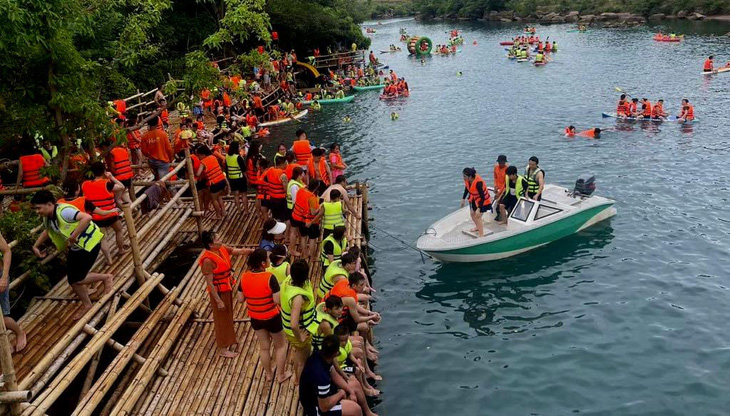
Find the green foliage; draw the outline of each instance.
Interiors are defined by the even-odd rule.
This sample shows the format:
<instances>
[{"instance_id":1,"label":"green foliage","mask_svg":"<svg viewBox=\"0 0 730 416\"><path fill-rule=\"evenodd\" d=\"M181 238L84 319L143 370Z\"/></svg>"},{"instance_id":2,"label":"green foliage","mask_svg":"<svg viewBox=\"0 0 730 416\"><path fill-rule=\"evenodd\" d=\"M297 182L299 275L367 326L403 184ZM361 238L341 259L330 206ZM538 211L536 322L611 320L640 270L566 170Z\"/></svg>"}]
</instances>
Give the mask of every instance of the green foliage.
<instances>
[{"instance_id":1,"label":"green foliage","mask_svg":"<svg viewBox=\"0 0 730 416\"><path fill-rule=\"evenodd\" d=\"M195 51L186 55L185 60L185 73L181 82L178 86L182 86L185 96L194 96L198 101L200 91L206 88L213 89L221 85L218 69L213 66L211 62L202 51Z\"/></svg>"},{"instance_id":2,"label":"green foliage","mask_svg":"<svg viewBox=\"0 0 730 416\"><path fill-rule=\"evenodd\" d=\"M269 16L264 12L265 0L224 0L220 2L219 16L219 29L214 33L207 37L203 43L204 46L211 49L220 49L227 44L243 44L253 36L258 40L268 43L270 39L269 27L270 28ZM217 3L215 0L202 1L207 2Z\"/></svg>"},{"instance_id":3,"label":"green foliage","mask_svg":"<svg viewBox=\"0 0 730 416\"><path fill-rule=\"evenodd\" d=\"M30 281L34 282L37 286L47 290L49 286L48 278L45 274L47 270L41 265L39 260L32 251L32 247L38 234L32 235L31 230L41 223L36 213L31 210L27 203L23 203L20 211L16 212L7 212L0 216L0 232L8 243L17 239L18 243L12 250L13 254L11 266L11 277L16 277L27 271L31 271Z\"/></svg>"}]
</instances>

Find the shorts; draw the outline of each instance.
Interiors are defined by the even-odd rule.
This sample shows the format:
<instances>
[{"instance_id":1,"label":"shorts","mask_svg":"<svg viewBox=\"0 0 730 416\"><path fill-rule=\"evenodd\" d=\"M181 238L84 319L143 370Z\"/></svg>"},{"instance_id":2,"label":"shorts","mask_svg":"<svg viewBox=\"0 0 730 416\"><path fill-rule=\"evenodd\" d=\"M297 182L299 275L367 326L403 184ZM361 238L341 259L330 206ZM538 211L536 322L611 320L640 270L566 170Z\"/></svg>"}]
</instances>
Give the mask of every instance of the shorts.
<instances>
[{"instance_id":1,"label":"shorts","mask_svg":"<svg viewBox=\"0 0 730 416\"><path fill-rule=\"evenodd\" d=\"M342 416L341 403L338 403L332 407L329 411L325 412L320 411L319 409L314 407L308 411L306 408L304 411L304 416Z\"/></svg>"},{"instance_id":2,"label":"shorts","mask_svg":"<svg viewBox=\"0 0 730 416\"><path fill-rule=\"evenodd\" d=\"M350 315L349 311L341 317L340 321L340 325L345 325L348 329L349 332L352 333L356 331L358 326L351 314Z\"/></svg>"},{"instance_id":3,"label":"shorts","mask_svg":"<svg viewBox=\"0 0 730 416\"><path fill-rule=\"evenodd\" d=\"M226 181L220 181L220 182L213 184L210 185L209 188L211 194L215 194L220 192L224 190L226 187Z\"/></svg>"},{"instance_id":4,"label":"shorts","mask_svg":"<svg viewBox=\"0 0 730 416\"><path fill-rule=\"evenodd\" d=\"M124 185L126 189L130 189L132 185L132 179L130 178L131 179L121 180L119 181Z\"/></svg>"},{"instance_id":5,"label":"shorts","mask_svg":"<svg viewBox=\"0 0 730 416\"><path fill-rule=\"evenodd\" d=\"M204 180L197 180L195 186L196 186L196 190L200 191L205 189L206 188L206 184Z\"/></svg>"},{"instance_id":6,"label":"shorts","mask_svg":"<svg viewBox=\"0 0 730 416\"><path fill-rule=\"evenodd\" d=\"M507 215L509 215L516 205L518 200L515 195L508 194L502 198L501 205L502 203L505 207L507 212Z\"/></svg>"},{"instance_id":7,"label":"shorts","mask_svg":"<svg viewBox=\"0 0 730 416\"><path fill-rule=\"evenodd\" d=\"M255 330L265 330L272 334L278 333L283 330L282 320L280 315L276 315L275 317L265 320L260 320L253 318L250 319L251 327Z\"/></svg>"},{"instance_id":8,"label":"shorts","mask_svg":"<svg viewBox=\"0 0 730 416\"><path fill-rule=\"evenodd\" d=\"M527 194L528 198L532 199L536 199L533 197L538 194L536 193L527 192ZM541 199L541 194L540 197L536 198L537 201L540 201Z\"/></svg>"},{"instance_id":9,"label":"shorts","mask_svg":"<svg viewBox=\"0 0 730 416\"><path fill-rule=\"evenodd\" d=\"M291 227L297 227L301 235L307 237L311 239L315 239L319 238L320 233L320 229L319 224L312 224L308 227L306 227L305 223L292 219L291 222Z\"/></svg>"},{"instance_id":10,"label":"shorts","mask_svg":"<svg viewBox=\"0 0 730 416\"><path fill-rule=\"evenodd\" d=\"M306 338L308 339L304 342L300 341L296 336L292 335L286 334L287 342L288 340L289 344L296 348L301 349L305 349L309 348L310 352L311 351L312 345L312 337L310 336Z\"/></svg>"},{"instance_id":11,"label":"shorts","mask_svg":"<svg viewBox=\"0 0 730 416\"><path fill-rule=\"evenodd\" d=\"M118 214L113 217L99 220L94 220L94 223L98 226L102 228L110 227L116 223L119 219Z\"/></svg>"},{"instance_id":12,"label":"shorts","mask_svg":"<svg viewBox=\"0 0 730 416\"><path fill-rule=\"evenodd\" d=\"M355 364L351 361L349 357L345 359L345 366L341 368L345 374L355 374Z\"/></svg>"},{"instance_id":13,"label":"shorts","mask_svg":"<svg viewBox=\"0 0 730 416\"><path fill-rule=\"evenodd\" d=\"M324 228L322 232L323 239L326 239L329 235L333 234L334 230L332 229L328 229Z\"/></svg>"},{"instance_id":14,"label":"shorts","mask_svg":"<svg viewBox=\"0 0 730 416\"><path fill-rule=\"evenodd\" d=\"M269 199L266 204L266 207L270 209L272 217L280 222L284 222L288 220L288 216L286 203L286 199L280 198L275 199Z\"/></svg>"},{"instance_id":15,"label":"shorts","mask_svg":"<svg viewBox=\"0 0 730 416\"><path fill-rule=\"evenodd\" d=\"M101 243L99 243L89 252L81 249L79 250L69 250L67 256L67 280L70 285L83 281L91 269L97 258L101 248Z\"/></svg>"},{"instance_id":16,"label":"shorts","mask_svg":"<svg viewBox=\"0 0 730 416\"><path fill-rule=\"evenodd\" d=\"M231 192L242 192L246 193L248 189L246 177L241 177L243 178L229 179L230 188L231 187Z\"/></svg>"},{"instance_id":17,"label":"shorts","mask_svg":"<svg viewBox=\"0 0 730 416\"><path fill-rule=\"evenodd\" d=\"M479 207L479 211L480 213L484 213L488 211L493 211L492 204L490 203L491 204L484 205ZM473 200L471 203L471 210L473 211L477 211L477 207L475 202Z\"/></svg>"},{"instance_id":18,"label":"shorts","mask_svg":"<svg viewBox=\"0 0 730 416\"><path fill-rule=\"evenodd\" d=\"M10 314L9 287L5 290L5 291L0 293L0 306L2 310L3 315L5 316L9 316ZM9 281L8 284L10 283Z\"/></svg>"}]
</instances>

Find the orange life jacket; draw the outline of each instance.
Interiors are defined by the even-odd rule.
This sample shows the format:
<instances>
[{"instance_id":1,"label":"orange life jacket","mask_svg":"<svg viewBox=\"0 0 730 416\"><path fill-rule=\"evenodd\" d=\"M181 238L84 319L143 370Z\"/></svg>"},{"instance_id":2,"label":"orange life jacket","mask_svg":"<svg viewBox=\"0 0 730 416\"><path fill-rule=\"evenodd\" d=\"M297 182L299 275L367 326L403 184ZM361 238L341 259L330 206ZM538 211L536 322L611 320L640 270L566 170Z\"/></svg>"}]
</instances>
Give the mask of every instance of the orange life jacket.
<instances>
[{"instance_id":1,"label":"orange life jacket","mask_svg":"<svg viewBox=\"0 0 730 416\"><path fill-rule=\"evenodd\" d=\"M248 314L250 318L260 320L266 320L271 319L279 315L279 311L273 300L273 294L269 284L270 280L273 275L269 272L254 272L248 271L242 274L240 286L245 298L248 309Z\"/></svg>"},{"instance_id":2,"label":"orange life jacket","mask_svg":"<svg viewBox=\"0 0 730 416\"><path fill-rule=\"evenodd\" d=\"M471 184L464 180L465 186L469 192L469 201L474 203L478 207L485 206L491 204L491 200L486 184L483 180L480 175L477 174ZM485 196L485 200L482 199L477 188L477 183L481 183Z\"/></svg>"},{"instance_id":3,"label":"orange life jacket","mask_svg":"<svg viewBox=\"0 0 730 416\"><path fill-rule=\"evenodd\" d=\"M618 115L629 114L629 106L625 100L620 100L617 106L617 107L616 111Z\"/></svg>"},{"instance_id":4,"label":"orange life jacket","mask_svg":"<svg viewBox=\"0 0 730 416\"><path fill-rule=\"evenodd\" d=\"M692 120L694 119L694 108L692 105L688 104L687 104L686 110L684 111L684 115L685 119Z\"/></svg>"},{"instance_id":5,"label":"orange life jacket","mask_svg":"<svg viewBox=\"0 0 730 416\"><path fill-rule=\"evenodd\" d=\"M628 103L628 110L626 114L628 115L632 115L636 113L637 111L637 104L633 102L629 102L631 103Z\"/></svg>"},{"instance_id":6,"label":"orange life jacket","mask_svg":"<svg viewBox=\"0 0 730 416\"><path fill-rule=\"evenodd\" d=\"M660 117L664 115L663 105L659 103L655 104L652 110L652 117Z\"/></svg>"},{"instance_id":7,"label":"orange life jacket","mask_svg":"<svg viewBox=\"0 0 730 416\"><path fill-rule=\"evenodd\" d=\"M648 100L643 103L642 104L642 115L645 117L650 117L651 115L652 109L652 105Z\"/></svg>"},{"instance_id":8,"label":"orange life jacket","mask_svg":"<svg viewBox=\"0 0 730 416\"><path fill-rule=\"evenodd\" d=\"M311 153L311 146L309 140L295 140L292 146L292 149L296 156L297 163L304 166L308 163L312 156Z\"/></svg>"},{"instance_id":9,"label":"orange life jacket","mask_svg":"<svg viewBox=\"0 0 730 416\"><path fill-rule=\"evenodd\" d=\"M271 168L270 167L258 174L258 185L256 199L261 200L265 199L269 199L269 184L267 180L266 180L268 173Z\"/></svg>"},{"instance_id":10,"label":"orange life jacket","mask_svg":"<svg viewBox=\"0 0 730 416\"><path fill-rule=\"evenodd\" d=\"M292 214L292 218L297 221L305 223L316 217L310 210L310 201L313 197L316 201L315 206L317 210L319 207L319 201L315 195L311 191L306 188L302 188L297 191Z\"/></svg>"},{"instance_id":11,"label":"orange life jacket","mask_svg":"<svg viewBox=\"0 0 730 416\"><path fill-rule=\"evenodd\" d=\"M130 149L140 149L141 147L141 134L139 130L135 130L128 133L127 134L128 145Z\"/></svg>"},{"instance_id":12,"label":"orange life jacket","mask_svg":"<svg viewBox=\"0 0 730 416\"><path fill-rule=\"evenodd\" d=\"M247 114L249 115L246 115L246 123L249 127L253 127L252 128L256 126L258 122L258 120L255 115L251 114Z\"/></svg>"},{"instance_id":13,"label":"orange life jacket","mask_svg":"<svg viewBox=\"0 0 730 416\"><path fill-rule=\"evenodd\" d=\"M595 130L596 129L592 128L587 130L586 130L579 133L576 135L583 137L594 138L596 137Z\"/></svg>"},{"instance_id":14,"label":"orange life jacket","mask_svg":"<svg viewBox=\"0 0 730 416\"><path fill-rule=\"evenodd\" d=\"M199 264L202 268L203 261L207 259L211 260L215 265L213 272L213 283L218 293L230 292L235 283L232 277L231 270L231 264L230 255L228 251L225 247L221 246L218 254L210 250L205 250L199 260ZM210 288L208 287L208 291L210 292Z\"/></svg>"},{"instance_id":15,"label":"orange life jacket","mask_svg":"<svg viewBox=\"0 0 730 416\"><path fill-rule=\"evenodd\" d=\"M190 155L193 167L193 172L194 178L197 182L200 178L197 174L198 169L201 163L201 162L197 155L193 154L191 155Z\"/></svg>"},{"instance_id":16,"label":"orange life jacket","mask_svg":"<svg viewBox=\"0 0 730 416\"><path fill-rule=\"evenodd\" d=\"M317 169L315 171L314 160L312 157L307 164L307 171L309 175L310 179L321 179L328 187L330 184L329 176L327 170L327 165L326 161L323 156L318 163Z\"/></svg>"},{"instance_id":17,"label":"orange life jacket","mask_svg":"<svg viewBox=\"0 0 730 416\"><path fill-rule=\"evenodd\" d=\"M312 94L313 93L307 93L305 96L305 101L311 101L313 97Z\"/></svg>"},{"instance_id":18,"label":"orange life jacket","mask_svg":"<svg viewBox=\"0 0 730 416\"><path fill-rule=\"evenodd\" d=\"M499 166L499 164L495 164L493 171L494 172L495 188L495 192L498 193L505 189L506 183L506 170L508 167L507 163L502 167Z\"/></svg>"},{"instance_id":19,"label":"orange life jacket","mask_svg":"<svg viewBox=\"0 0 730 416\"><path fill-rule=\"evenodd\" d=\"M246 173L249 184L255 185L259 185L259 171L257 165L257 160L251 158L247 158L246 163Z\"/></svg>"},{"instance_id":20,"label":"orange life jacket","mask_svg":"<svg viewBox=\"0 0 730 416\"><path fill-rule=\"evenodd\" d=\"M210 187L211 185L216 184L226 179L216 157L211 155L202 159L201 162L204 166L204 169L207 181L207 185Z\"/></svg>"},{"instance_id":21,"label":"orange life jacket","mask_svg":"<svg viewBox=\"0 0 730 416\"><path fill-rule=\"evenodd\" d=\"M564 133L569 136L573 136L575 133L571 131L569 127L566 127Z\"/></svg>"},{"instance_id":22,"label":"orange life jacket","mask_svg":"<svg viewBox=\"0 0 730 416\"><path fill-rule=\"evenodd\" d=\"M85 208L86 198L82 196L69 200L64 198L59 199L58 202L60 204L69 204L77 208L79 211L88 213Z\"/></svg>"},{"instance_id":23,"label":"orange life jacket","mask_svg":"<svg viewBox=\"0 0 730 416\"><path fill-rule=\"evenodd\" d=\"M34 154L32 155L21 156L19 160L22 164L23 172L22 186L26 188L39 187L50 183L50 179L46 176L42 176L40 171L45 165L45 160L41 154Z\"/></svg>"},{"instance_id":24,"label":"orange life jacket","mask_svg":"<svg viewBox=\"0 0 730 416\"><path fill-rule=\"evenodd\" d=\"M284 172L286 175L288 180L290 180L292 179L293 171L296 167L301 167L301 166L295 163L289 163L284 171Z\"/></svg>"},{"instance_id":25,"label":"orange life jacket","mask_svg":"<svg viewBox=\"0 0 730 416\"><path fill-rule=\"evenodd\" d=\"M114 101L115 110L119 113L119 118L126 119L126 109L127 111L126 103L124 100L120 99Z\"/></svg>"},{"instance_id":26,"label":"orange life jacket","mask_svg":"<svg viewBox=\"0 0 730 416\"><path fill-rule=\"evenodd\" d=\"M703 71L712 71L713 69L713 62L711 59L707 59L704 63Z\"/></svg>"},{"instance_id":27,"label":"orange life jacket","mask_svg":"<svg viewBox=\"0 0 730 416\"><path fill-rule=\"evenodd\" d=\"M223 105L226 107L230 107L232 103L230 96L225 92L223 94Z\"/></svg>"},{"instance_id":28,"label":"orange life jacket","mask_svg":"<svg viewBox=\"0 0 730 416\"><path fill-rule=\"evenodd\" d=\"M116 207L114 195L113 193L107 190L108 179L104 178L93 179L82 183L82 191L85 197L97 207L106 211L112 210ZM91 214L94 221L98 221L113 218L118 216L117 212L106 215Z\"/></svg>"},{"instance_id":29,"label":"orange life jacket","mask_svg":"<svg viewBox=\"0 0 730 416\"><path fill-rule=\"evenodd\" d=\"M349 286L349 282L348 279L341 279L326 293L323 300L325 300L331 296L335 295L343 299L348 297L353 298L356 304L358 301L357 292ZM346 305L343 309L342 317L339 319L341 323L349 314L349 309Z\"/></svg>"},{"instance_id":30,"label":"orange life jacket","mask_svg":"<svg viewBox=\"0 0 730 416\"><path fill-rule=\"evenodd\" d=\"M286 199L286 191L281 179L282 174L284 174L284 170L276 168L269 168L266 173L265 178L264 178L267 183L267 194L270 199Z\"/></svg>"},{"instance_id":31,"label":"orange life jacket","mask_svg":"<svg viewBox=\"0 0 730 416\"><path fill-rule=\"evenodd\" d=\"M116 179L121 181L133 178L133 171L132 171L130 158L128 150L118 146L111 149L110 154L112 157L112 163L111 170Z\"/></svg>"}]
</instances>

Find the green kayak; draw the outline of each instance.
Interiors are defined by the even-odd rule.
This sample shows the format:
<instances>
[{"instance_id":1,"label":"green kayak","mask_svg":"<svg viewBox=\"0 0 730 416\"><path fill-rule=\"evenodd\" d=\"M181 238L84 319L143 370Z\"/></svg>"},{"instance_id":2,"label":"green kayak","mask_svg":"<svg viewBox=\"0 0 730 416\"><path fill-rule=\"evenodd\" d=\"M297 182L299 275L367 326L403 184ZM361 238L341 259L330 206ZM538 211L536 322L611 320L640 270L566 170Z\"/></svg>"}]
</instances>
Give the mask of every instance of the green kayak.
<instances>
[{"instance_id":1,"label":"green kayak","mask_svg":"<svg viewBox=\"0 0 730 416\"><path fill-rule=\"evenodd\" d=\"M353 101L355 97L354 95L350 95L343 98L335 99L323 99L317 100L319 104L331 104L344 103L348 103ZM303 101L302 104L304 105L308 105L312 104L313 101Z\"/></svg>"},{"instance_id":2,"label":"green kayak","mask_svg":"<svg viewBox=\"0 0 730 416\"><path fill-rule=\"evenodd\" d=\"M573 29L571 30L567 30L567 33L569 33L582 32L580 33L588 32L588 30L581 30L577 29Z\"/></svg>"},{"instance_id":3,"label":"green kayak","mask_svg":"<svg viewBox=\"0 0 730 416\"><path fill-rule=\"evenodd\" d=\"M361 86L355 86L352 88L356 91L357 91L378 90L383 89L385 85L383 84L379 84L381 85Z\"/></svg>"}]
</instances>

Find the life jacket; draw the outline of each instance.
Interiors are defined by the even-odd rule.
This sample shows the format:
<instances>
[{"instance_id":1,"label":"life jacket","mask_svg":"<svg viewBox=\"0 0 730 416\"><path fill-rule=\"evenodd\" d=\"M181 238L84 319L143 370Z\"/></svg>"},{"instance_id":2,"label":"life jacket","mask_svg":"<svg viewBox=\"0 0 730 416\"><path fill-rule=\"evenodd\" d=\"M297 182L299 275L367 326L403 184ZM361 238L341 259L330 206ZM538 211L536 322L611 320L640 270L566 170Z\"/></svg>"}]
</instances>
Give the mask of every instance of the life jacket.
<instances>
[{"instance_id":1,"label":"life jacket","mask_svg":"<svg viewBox=\"0 0 730 416\"><path fill-rule=\"evenodd\" d=\"M230 96L225 92L223 94L222 100L223 98L223 105L226 107L230 107L232 103Z\"/></svg>"},{"instance_id":2,"label":"life jacket","mask_svg":"<svg viewBox=\"0 0 730 416\"><path fill-rule=\"evenodd\" d=\"M335 327L339 324L338 320L324 310L326 305L323 301L316 306L315 311L315 321L317 325L317 330L312 333L312 342L315 348L319 348L322 344L324 337L322 333L319 328L322 322L328 322L331 327L333 332Z\"/></svg>"},{"instance_id":3,"label":"life jacket","mask_svg":"<svg viewBox=\"0 0 730 416\"><path fill-rule=\"evenodd\" d=\"M338 355L336 359L339 368L343 369L347 367L347 359L352 351L353 349L352 343L349 337L345 346L340 346Z\"/></svg>"},{"instance_id":4,"label":"life jacket","mask_svg":"<svg viewBox=\"0 0 730 416\"><path fill-rule=\"evenodd\" d=\"M221 246L218 254L210 250L204 250L202 255L199 260L199 265L202 267L204 259L210 259L215 265L215 267L212 273L213 277L213 283L218 293L231 292L235 283L232 276L231 269L231 261L229 252L225 247ZM206 288L210 293L210 287Z\"/></svg>"},{"instance_id":5,"label":"life jacket","mask_svg":"<svg viewBox=\"0 0 730 416\"><path fill-rule=\"evenodd\" d=\"M659 103L658 103L654 105L652 111L652 117L658 118L659 117L663 116L664 112L663 107L663 105Z\"/></svg>"},{"instance_id":6,"label":"life jacket","mask_svg":"<svg viewBox=\"0 0 730 416\"><path fill-rule=\"evenodd\" d=\"M259 170L257 166L257 160L253 158L247 158L246 161L247 168L246 173L249 184L255 185L259 185Z\"/></svg>"},{"instance_id":7,"label":"life jacket","mask_svg":"<svg viewBox=\"0 0 730 416\"><path fill-rule=\"evenodd\" d=\"M305 188L305 185L301 182L297 180L289 180L286 190L286 194L287 208L290 210L292 210L294 206L294 201L292 197L292 189L291 189L294 185L298 186L300 190Z\"/></svg>"},{"instance_id":8,"label":"life jacket","mask_svg":"<svg viewBox=\"0 0 730 416\"><path fill-rule=\"evenodd\" d=\"M538 166L530 175L529 170L529 165L525 169L525 176L524 176L527 181L528 185L528 192L533 194L538 192L539 188L539 184L537 176L539 172L543 172L543 180L544 178L544 171Z\"/></svg>"},{"instance_id":9,"label":"life jacket","mask_svg":"<svg viewBox=\"0 0 730 416\"><path fill-rule=\"evenodd\" d=\"M307 101L311 101L313 96L311 92L309 92L305 95L304 100Z\"/></svg>"},{"instance_id":10,"label":"life jacket","mask_svg":"<svg viewBox=\"0 0 730 416\"><path fill-rule=\"evenodd\" d=\"M341 279L324 295L323 299L326 300L330 295L335 295L343 299L348 297L353 298L356 305L358 301L357 292L349 286L349 282L348 279ZM339 321L341 322L346 319L347 316L349 316L349 306L344 306L343 310L343 314Z\"/></svg>"},{"instance_id":11,"label":"life jacket","mask_svg":"<svg viewBox=\"0 0 730 416\"><path fill-rule=\"evenodd\" d=\"M140 149L141 147L141 134L138 129L133 131L127 133L127 135L128 145L130 149Z\"/></svg>"},{"instance_id":12,"label":"life jacket","mask_svg":"<svg viewBox=\"0 0 730 416\"><path fill-rule=\"evenodd\" d=\"M126 109L127 111L126 103L124 100L120 99L114 101L114 106L116 111L119 113L118 118L125 119L126 119Z\"/></svg>"},{"instance_id":13,"label":"life jacket","mask_svg":"<svg viewBox=\"0 0 730 416\"><path fill-rule=\"evenodd\" d=\"M596 129L592 128L581 132L576 135L578 136L591 138L595 138L596 136L595 130Z\"/></svg>"},{"instance_id":14,"label":"life jacket","mask_svg":"<svg viewBox=\"0 0 730 416\"><path fill-rule=\"evenodd\" d=\"M293 175L293 170L297 167L301 167L299 164L295 163L289 163L285 169L284 171L286 176L287 176L287 179L291 180Z\"/></svg>"},{"instance_id":15,"label":"life jacket","mask_svg":"<svg viewBox=\"0 0 730 416\"><path fill-rule=\"evenodd\" d=\"M692 105L688 104L687 103L687 108L684 114L685 119L689 120L693 120L694 118L694 108Z\"/></svg>"},{"instance_id":16,"label":"life jacket","mask_svg":"<svg viewBox=\"0 0 730 416\"><path fill-rule=\"evenodd\" d=\"M704 63L703 71L709 72L713 70L713 61L710 59L706 59L706 60Z\"/></svg>"},{"instance_id":17,"label":"life jacket","mask_svg":"<svg viewBox=\"0 0 730 416\"><path fill-rule=\"evenodd\" d=\"M269 168L264 178L267 183L267 192L270 199L286 199L286 191L280 177L285 173L282 169L274 168Z\"/></svg>"},{"instance_id":18,"label":"life jacket","mask_svg":"<svg viewBox=\"0 0 730 416\"><path fill-rule=\"evenodd\" d=\"M343 160L341 154L332 152L330 154L330 160L334 156L335 161L334 162L339 165L343 165ZM337 178L332 178L335 179Z\"/></svg>"},{"instance_id":19,"label":"life jacket","mask_svg":"<svg viewBox=\"0 0 730 416\"><path fill-rule=\"evenodd\" d=\"M564 132L566 136L573 136L575 133L572 132L569 127L566 127Z\"/></svg>"},{"instance_id":20,"label":"life jacket","mask_svg":"<svg viewBox=\"0 0 730 416\"><path fill-rule=\"evenodd\" d=\"M201 99L205 102L210 102L210 94L211 94L210 90L206 89L203 89L201 92ZM205 106L209 106L211 104L209 104Z\"/></svg>"},{"instance_id":21,"label":"life jacket","mask_svg":"<svg viewBox=\"0 0 730 416\"><path fill-rule=\"evenodd\" d=\"M498 165L500 164L495 164L493 171L494 171L493 175L495 180L495 192L498 193L505 189L505 182L504 178L506 177L506 169L509 167L506 163L503 168Z\"/></svg>"},{"instance_id":22,"label":"life jacket","mask_svg":"<svg viewBox=\"0 0 730 416\"><path fill-rule=\"evenodd\" d=\"M237 153L233 155L226 155L225 159L227 176L229 180L235 179L239 179L243 177L243 174L241 166L239 166L238 159L240 157Z\"/></svg>"},{"instance_id":23,"label":"life jacket","mask_svg":"<svg viewBox=\"0 0 730 416\"><path fill-rule=\"evenodd\" d=\"M201 162L204 166L204 171L206 176L207 184L209 187L222 181L226 179L215 156L210 155L202 159Z\"/></svg>"},{"instance_id":24,"label":"life jacket","mask_svg":"<svg viewBox=\"0 0 730 416\"><path fill-rule=\"evenodd\" d=\"M260 320L267 320L275 317L279 315L279 311L273 299L273 294L269 284L272 274L266 271L258 272L247 271L241 275L240 285L248 308L248 314L250 318Z\"/></svg>"},{"instance_id":25,"label":"life jacket","mask_svg":"<svg viewBox=\"0 0 730 416\"><path fill-rule=\"evenodd\" d=\"M269 200L269 184L266 178L267 178L268 173L271 168L268 168L259 174L259 179L256 198L257 199L261 200L265 199Z\"/></svg>"},{"instance_id":26,"label":"life jacket","mask_svg":"<svg viewBox=\"0 0 730 416\"><path fill-rule=\"evenodd\" d=\"M505 175L505 188L509 194L516 196L518 198L525 196L525 190L523 187L523 181L526 179L522 176L517 174L517 179L514 188L512 187L510 182L509 175Z\"/></svg>"},{"instance_id":27,"label":"life jacket","mask_svg":"<svg viewBox=\"0 0 730 416\"><path fill-rule=\"evenodd\" d=\"M292 146L292 149L295 154L297 163L303 166L307 164L312 157L311 150L311 146L309 140L295 140Z\"/></svg>"},{"instance_id":28,"label":"life jacket","mask_svg":"<svg viewBox=\"0 0 730 416\"><path fill-rule=\"evenodd\" d=\"M41 148L40 151L44 159L49 162L53 159L55 159L58 155L58 150L56 146L52 146L50 153L45 148Z\"/></svg>"},{"instance_id":29,"label":"life jacket","mask_svg":"<svg viewBox=\"0 0 730 416\"><path fill-rule=\"evenodd\" d=\"M324 214L323 218L322 227L327 230L333 230L337 226L344 226L345 224L343 213L342 202L338 201L336 202L323 202Z\"/></svg>"},{"instance_id":30,"label":"life jacket","mask_svg":"<svg viewBox=\"0 0 730 416\"><path fill-rule=\"evenodd\" d=\"M280 285L284 283L289 276L287 274L287 269L290 265L288 261L283 261L280 265L276 266L271 265L265 269L266 271L272 273L277 279L277 281Z\"/></svg>"},{"instance_id":31,"label":"life jacket","mask_svg":"<svg viewBox=\"0 0 730 416\"><path fill-rule=\"evenodd\" d=\"M298 190L296 197L292 214L292 218L297 221L304 223L311 221L316 216L311 211L309 202L313 197L316 201L315 206L317 210L319 207L319 202L315 195L311 191L304 187L303 187Z\"/></svg>"},{"instance_id":32,"label":"life jacket","mask_svg":"<svg viewBox=\"0 0 730 416\"><path fill-rule=\"evenodd\" d=\"M307 163L307 171L311 180L316 178L321 180L328 186L330 185L330 181L329 176L327 169L327 163L323 156L319 161L315 170L314 161L312 157Z\"/></svg>"},{"instance_id":33,"label":"life jacket","mask_svg":"<svg viewBox=\"0 0 730 416\"><path fill-rule=\"evenodd\" d=\"M488 190L486 184L479 174L477 174L471 184L467 181L464 181L466 189L469 191L469 202L473 202L478 207L485 206L491 204L491 198ZM482 184L482 188L486 199L482 200L477 187L478 182Z\"/></svg>"},{"instance_id":34,"label":"life jacket","mask_svg":"<svg viewBox=\"0 0 730 416\"><path fill-rule=\"evenodd\" d=\"M112 157L112 163L111 170L115 178L121 181L130 179L134 176L131 166L130 156L128 150L118 146L111 149L110 154Z\"/></svg>"},{"instance_id":35,"label":"life jacket","mask_svg":"<svg viewBox=\"0 0 730 416\"><path fill-rule=\"evenodd\" d=\"M292 302L296 296L302 296L304 301L300 310L299 323L299 328L314 334L318 328L318 324L315 320L315 300L311 284L307 280L303 288L292 285L288 278L282 285L280 293L280 305L283 328L285 333L290 336L295 336L291 326L291 320Z\"/></svg>"},{"instance_id":36,"label":"life jacket","mask_svg":"<svg viewBox=\"0 0 730 416\"><path fill-rule=\"evenodd\" d=\"M629 106L625 100L620 100L617 106L616 111L618 115L629 114Z\"/></svg>"},{"instance_id":37,"label":"life jacket","mask_svg":"<svg viewBox=\"0 0 730 416\"><path fill-rule=\"evenodd\" d=\"M249 115L246 115L246 124L252 128L256 126L258 122L258 120L255 115L251 114L247 114Z\"/></svg>"},{"instance_id":38,"label":"life jacket","mask_svg":"<svg viewBox=\"0 0 730 416\"><path fill-rule=\"evenodd\" d=\"M197 155L191 153L190 157L192 162L193 168L193 175L195 180L197 181L201 178L197 175L198 167L199 169L201 163L200 160Z\"/></svg>"},{"instance_id":39,"label":"life jacket","mask_svg":"<svg viewBox=\"0 0 730 416\"><path fill-rule=\"evenodd\" d=\"M348 244L347 239L343 236L343 240L339 241L335 239L333 234L331 234L321 242L320 247L320 257L324 267L331 265L329 259L327 255L324 251L324 246L325 242L332 242L334 247L333 252L333 261L340 261L343 252L347 250Z\"/></svg>"},{"instance_id":40,"label":"life jacket","mask_svg":"<svg viewBox=\"0 0 730 416\"><path fill-rule=\"evenodd\" d=\"M628 111L625 113L628 115L632 115L636 113L637 111L637 104L633 102L629 102L631 103L628 103Z\"/></svg>"},{"instance_id":41,"label":"life jacket","mask_svg":"<svg viewBox=\"0 0 730 416\"><path fill-rule=\"evenodd\" d=\"M80 212L84 212L88 213L85 208L86 198L82 196L75 198L71 200L68 200L64 198L62 198L58 200L58 204L66 204L71 205L78 209Z\"/></svg>"},{"instance_id":42,"label":"life jacket","mask_svg":"<svg viewBox=\"0 0 730 416\"><path fill-rule=\"evenodd\" d=\"M67 222L61 215L61 211L68 207L76 209L73 205L67 204L57 204L55 208L55 218L59 230L57 231L50 226L50 218L43 217L43 223L48 234L58 251L65 250L68 239L78 226L79 222ZM101 241L104 235L96 224L92 220L84 232L79 235L75 246L90 253Z\"/></svg>"},{"instance_id":43,"label":"life jacket","mask_svg":"<svg viewBox=\"0 0 730 416\"><path fill-rule=\"evenodd\" d=\"M47 177L42 175L40 171L45 165L45 158L40 154L32 154L34 155L21 156L19 159L22 164L23 174L22 185L26 188L39 187L50 183L50 179Z\"/></svg>"},{"instance_id":44,"label":"life jacket","mask_svg":"<svg viewBox=\"0 0 730 416\"><path fill-rule=\"evenodd\" d=\"M108 211L113 210L116 206L114 194L107 190L108 179L104 178L98 178L96 179L83 182L81 188L85 197L96 206L102 210ZM118 216L117 212L105 215L92 214L92 220L97 221L113 218Z\"/></svg>"},{"instance_id":45,"label":"life jacket","mask_svg":"<svg viewBox=\"0 0 730 416\"><path fill-rule=\"evenodd\" d=\"M652 108L652 104L648 101L647 101L642 104L643 110L642 115L645 117L651 117Z\"/></svg>"}]
</instances>

